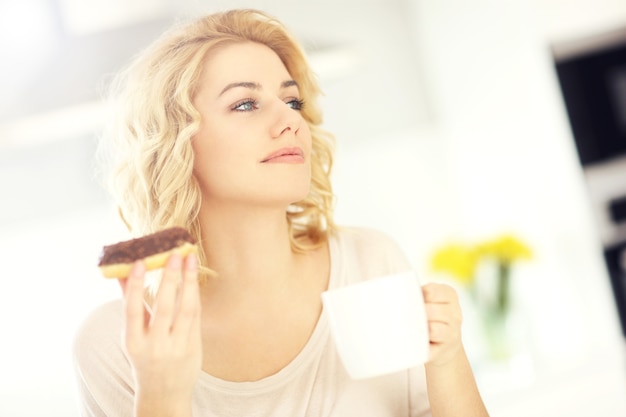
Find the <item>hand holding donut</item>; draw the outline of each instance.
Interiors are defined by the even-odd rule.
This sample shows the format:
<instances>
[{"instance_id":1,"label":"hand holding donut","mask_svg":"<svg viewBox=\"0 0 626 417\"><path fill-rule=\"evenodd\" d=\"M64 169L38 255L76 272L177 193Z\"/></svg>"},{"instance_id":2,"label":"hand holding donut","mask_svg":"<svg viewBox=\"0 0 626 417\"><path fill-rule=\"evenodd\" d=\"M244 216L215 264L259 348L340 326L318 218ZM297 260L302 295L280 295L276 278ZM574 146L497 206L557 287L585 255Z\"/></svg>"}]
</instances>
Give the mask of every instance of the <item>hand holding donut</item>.
<instances>
[{"instance_id":1,"label":"hand holding donut","mask_svg":"<svg viewBox=\"0 0 626 417\"><path fill-rule=\"evenodd\" d=\"M144 303L144 283L145 267L142 261L136 261L129 277L122 283L126 305L126 323L124 336L124 345L133 368L136 382L136 406L141 406L148 416L169 409L173 412L184 413L190 405L194 385L200 373L202 360L202 352L200 326L200 305L197 274L197 259L194 253L183 259L181 255L176 253L171 255L164 269L162 280L155 298L151 315L146 317Z\"/></svg>"},{"instance_id":2,"label":"hand holding donut","mask_svg":"<svg viewBox=\"0 0 626 417\"><path fill-rule=\"evenodd\" d=\"M196 244L192 241L165 244L165 236L172 236L171 230L106 247L104 253L114 254L113 259L118 259L117 247L126 250L125 264L132 261L129 275L118 278L124 294L125 306L125 327L123 335L123 344L133 369L135 381L135 416L191 416L191 403L193 388L201 372L202 356L200 317L200 301L198 283L198 263L195 248L184 255L179 248ZM165 262L161 281L150 312L146 311L144 283L146 270L161 267L161 261L153 262L157 257ZM137 250L136 246L147 242L153 251ZM129 256L129 247L136 249ZM118 262L114 269L120 270ZM156 257L154 251L160 251ZM115 265L116 260L108 265Z\"/></svg>"}]
</instances>

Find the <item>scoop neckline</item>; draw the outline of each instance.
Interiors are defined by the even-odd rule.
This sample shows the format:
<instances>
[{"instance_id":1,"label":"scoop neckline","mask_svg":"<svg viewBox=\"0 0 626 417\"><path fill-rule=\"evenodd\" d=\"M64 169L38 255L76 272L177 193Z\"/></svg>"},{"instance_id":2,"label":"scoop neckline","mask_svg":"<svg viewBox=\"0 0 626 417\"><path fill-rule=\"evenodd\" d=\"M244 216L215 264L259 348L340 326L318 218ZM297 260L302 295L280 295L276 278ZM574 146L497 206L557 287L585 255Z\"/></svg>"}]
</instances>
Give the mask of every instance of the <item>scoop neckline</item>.
<instances>
[{"instance_id":1,"label":"scoop neckline","mask_svg":"<svg viewBox=\"0 0 626 417\"><path fill-rule=\"evenodd\" d=\"M315 352L322 350L318 348L320 344L325 342L329 336L329 328L325 310L323 305L316 324L308 340L300 352L284 367L276 373L254 381L245 381L241 382L225 380L214 376L205 371L201 371L198 382L204 385L209 386L213 389L225 393L245 393L249 394L262 393L273 389L278 386L288 383L294 375L298 373L309 361L313 360ZM335 262L334 255L337 249L338 243L334 234L329 236L328 241L328 245L330 269L327 289L334 287L339 273L339 263Z\"/></svg>"}]
</instances>

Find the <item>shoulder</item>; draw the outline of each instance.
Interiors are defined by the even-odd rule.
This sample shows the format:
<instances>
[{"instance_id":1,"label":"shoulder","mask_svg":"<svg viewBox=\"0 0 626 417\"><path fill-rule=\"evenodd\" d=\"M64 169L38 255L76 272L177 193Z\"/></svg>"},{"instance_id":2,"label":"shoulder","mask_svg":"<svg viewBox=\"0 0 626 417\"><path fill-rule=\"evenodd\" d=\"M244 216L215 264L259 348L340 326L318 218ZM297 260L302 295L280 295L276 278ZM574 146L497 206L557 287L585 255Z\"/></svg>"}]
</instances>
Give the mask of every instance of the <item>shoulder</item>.
<instances>
[{"instance_id":1,"label":"shoulder","mask_svg":"<svg viewBox=\"0 0 626 417\"><path fill-rule=\"evenodd\" d=\"M336 237L340 245L351 248L361 256L372 256L376 257L387 256L399 256L404 259L404 255L401 248L391 236L384 232L375 229L360 227L342 227L337 230Z\"/></svg>"},{"instance_id":2,"label":"shoulder","mask_svg":"<svg viewBox=\"0 0 626 417\"><path fill-rule=\"evenodd\" d=\"M102 361L109 362L112 358L116 358L120 360L124 359L121 342L123 319L123 300L114 300L101 305L89 312L75 333L73 347L73 356L78 367L84 366L93 367L94 363L98 363Z\"/></svg>"},{"instance_id":3,"label":"shoulder","mask_svg":"<svg viewBox=\"0 0 626 417\"><path fill-rule=\"evenodd\" d=\"M337 252L342 256L342 261L346 263L355 262L366 277L372 277L407 271L412 268L405 254L393 237L386 233L375 229L359 227L339 227L333 236L336 241Z\"/></svg>"},{"instance_id":4,"label":"shoulder","mask_svg":"<svg viewBox=\"0 0 626 417\"><path fill-rule=\"evenodd\" d=\"M393 238L386 233L376 229L361 227L338 227L336 234L339 239L352 241L350 242L365 249L370 248L374 248L378 249L391 246L395 246L396 244Z\"/></svg>"},{"instance_id":5,"label":"shoulder","mask_svg":"<svg viewBox=\"0 0 626 417\"><path fill-rule=\"evenodd\" d=\"M101 337L109 334L111 330L117 329L122 325L123 317L123 300L119 299L120 300L112 300L100 305L93 309L88 313L78 329L77 336L92 336Z\"/></svg>"},{"instance_id":6,"label":"shoulder","mask_svg":"<svg viewBox=\"0 0 626 417\"><path fill-rule=\"evenodd\" d=\"M129 415L133 402L133 382L132 369L122 346L123 312L124 308L122 299L106 303L92 310L85 318L75 334L73 348L73 358L79 401L80 415L99 416L116 416Z\"/></svg>"}]
</instances>

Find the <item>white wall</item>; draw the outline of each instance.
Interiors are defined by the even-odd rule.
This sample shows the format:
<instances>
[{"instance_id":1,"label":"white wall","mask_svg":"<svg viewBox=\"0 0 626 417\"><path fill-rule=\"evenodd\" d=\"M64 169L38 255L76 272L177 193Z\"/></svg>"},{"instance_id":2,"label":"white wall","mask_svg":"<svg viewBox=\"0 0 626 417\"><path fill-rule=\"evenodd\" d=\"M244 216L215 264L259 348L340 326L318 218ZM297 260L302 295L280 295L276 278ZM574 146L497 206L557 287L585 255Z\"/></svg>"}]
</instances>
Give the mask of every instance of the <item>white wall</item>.
<instances>
[{"instance_id":1,"label":"white wall","mask_svg":"<svg viewBox=\"0 0 626 417\"><path fill-rule=\"evenodd\" d=\"M4 226L0 235L0 258L3 264L4 288L0 293L0 326L2 330L2 345L0 349L0 415L10 417L27 417L41 415L56 417L77 416L76 398L71 357L72 340L75 330L88 311L104 301L119 296L117 282L104 280L99 274L96 265L102 241L115 240L120 236L110 215L104 209L69 210L65 215L59 215L10 226Z\"/></svg>"}]
</instances>

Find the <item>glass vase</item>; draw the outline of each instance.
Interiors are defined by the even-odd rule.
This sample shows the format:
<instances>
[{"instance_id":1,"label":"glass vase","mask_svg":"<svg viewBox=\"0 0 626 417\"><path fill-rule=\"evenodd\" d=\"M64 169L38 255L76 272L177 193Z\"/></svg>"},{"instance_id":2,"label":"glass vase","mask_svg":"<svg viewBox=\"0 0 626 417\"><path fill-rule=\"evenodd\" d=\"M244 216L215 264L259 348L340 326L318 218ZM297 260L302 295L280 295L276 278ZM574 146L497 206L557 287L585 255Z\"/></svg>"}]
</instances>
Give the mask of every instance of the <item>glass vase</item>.
<instances>
[{"instance_id":1,"label":"glass vase","mask_svg":"<svg viewBox=\"0 0 626 417\"><path fill-rule=\"evenodd\" d=\"M510 356L512 352L511 323L511 306L510 281L511 265L506 262L495 262L492 269L490 267L491 276L489 280L485 280L480 292L477 296L478 308L480 312L480 318L486 359L497 362L506 361Z\"/></svg>"}]
</instances>

